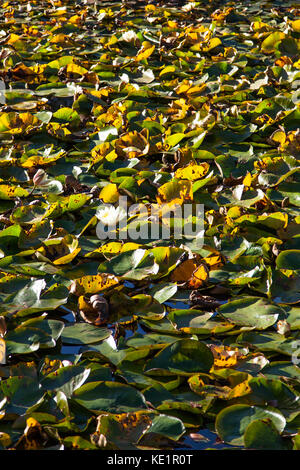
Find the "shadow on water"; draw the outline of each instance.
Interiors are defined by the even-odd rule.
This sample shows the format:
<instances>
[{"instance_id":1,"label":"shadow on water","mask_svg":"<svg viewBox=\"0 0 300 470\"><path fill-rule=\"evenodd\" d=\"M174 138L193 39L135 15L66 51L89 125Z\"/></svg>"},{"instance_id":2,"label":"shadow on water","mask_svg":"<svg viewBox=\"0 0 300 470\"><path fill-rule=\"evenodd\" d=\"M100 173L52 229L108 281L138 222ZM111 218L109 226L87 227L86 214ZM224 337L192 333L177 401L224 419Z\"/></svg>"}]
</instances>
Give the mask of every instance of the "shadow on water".
<instances>
[{"instance_id":1,"label":"shadow on water","mask_svg":"<svg viewBox=\"0 0 300 470\"><path fill-rule=\"evenodd\" d=\"M179 447L176 447L176 450L199 450L214 449L218 450L223 449L232 449L233 447L219 440L216 433L208 429L202 429L196 433L192 433L184 437Z\"/></svg>"}]
</instances>

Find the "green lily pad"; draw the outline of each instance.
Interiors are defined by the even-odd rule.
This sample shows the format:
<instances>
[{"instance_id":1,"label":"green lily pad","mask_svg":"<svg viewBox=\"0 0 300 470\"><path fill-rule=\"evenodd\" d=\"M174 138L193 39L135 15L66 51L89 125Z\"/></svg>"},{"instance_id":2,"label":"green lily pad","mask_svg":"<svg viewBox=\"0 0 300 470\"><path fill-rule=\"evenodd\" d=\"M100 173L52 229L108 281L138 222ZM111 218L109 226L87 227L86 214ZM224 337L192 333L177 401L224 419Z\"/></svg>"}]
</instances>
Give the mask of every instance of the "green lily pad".
<instances>
[{"instance_id":1,"label":"green lily pad","mask_svg":"<svg viewBox=\"0 0 300 470\"><path fill-rule=\"evenodd\" d=\"M233 445L241 446L244 444L243 437L246 430L250 423L259 419L270 419L277 430L281 433L285 426L286 422L284 416L277 410L270 407L266 408L241 404L233 405L225 408L217 415L216 422L216 430L221 439L227 443Z\"/></svg>"},{"instance_id":2,"label":"green lily pad","mask_svg":"<svg viewBox=\"0 0 300 470\"><path fill-rule=\"evenodd\" d=\"M277 362L272 362L266 366L265 366L262 374L268 378L272 378L275 379L279 377L283 377L293 379L299 381L300 379L300 368L292 363L287 361L275 361Z\"/></svg>"},{"instance_id":3,"label":"green lily pad","mask_svg":"<svg viewBox=\"0 0 300 470\"><path fill-rule=\"evenodd\" d=\"M92 382L82 386L74 392L73 397L78 403L96 412L126 413L142 409L148 409L145 400L142 394L130 386L115 382Z\"/></svg>"},{"instance_id":4,"label":"green lily pad","mask_svg":"<svg viewBox=\"0 0 300 470\"><path fill-rule=\"evenodd\" d=\"M15 354L19 354L30 353L37 350L41 347L54 347L56 343L52 336L41 329L32 327L19 327L14 330L10 331L6 336L6 355Z\"/></svg>"},{"instance_id":5,"label":"green lily pad","mask_svg":"<svg viewBox=\"0 0 300 470\"><path fill-rule=\"evenodd\" d=\"M288 448L287 442L281 437L276 427L270 419L257 419L249 424L249 425L246 429L244 436L244 441L246 449L265 450L287 450Z\"/></svg>"},{"instance_id":6,"label":"green lily pad","mask_svg":"<svg viewBox=\"0 0 300 470\"><path fill-rule=\"evenodd\" d=\"M145 371L151 375L155 375L159 374L163 371L168 374L191 375L200 372L208 372L213 364L213 357L211 351L202 343L198 341L187 339L176 341L176 342L163 348L154 358L147 362Z\"/></svg>"},{"instance_id":7,"label":"green lily pad","mask_svg":"<svg viewBox=\"0 0 300 470\"><path fill-rule=\"evenodd\" d=\"M111 331L106 328L100 328L90 324L86 323L75 323L77 324L67 326L65 327L61 337L64 344L72 344L81 345L92 344L97 343L107 338L111 335Z\"/></svg>"},{"instance_id":8,"label":"green lily pad","mask_svg":"<svg viewBox=\"0 0 300 470\"><path fill-rule=\"evenodd\" d=\"M296 392L290 387L278 379L269 379L258 377L250 380L249 385L251 389L251 394L246 397L252 403L263 406L267 403L275 403L278 408L286 413L289 411L295 410L299 408L300 395Z\"/></svg>"},{"instance_id":9,"label":"green lily pad","mask_svg":"<svg viewBox=\"0 0 300 470\"><path fill-rule=\"evenodd\" d=\"M3 398L6 398L6 403L4 404L5 410L7 414L20 415L25 413L28 408L36 404L42 397L44 393L44 390L42 390L38 383L34 378L28 377L19 377L15 376L17 377L12 377L6 380L2 380L1 385L1 394Z\"/></svg>"},{"instance_id":10,"label":"green lily pad","mask_svg":"<svg viewBox=\"0 0 300 470\"><path fill-rule=\"evenodd\" d=\"M61 368L54 372L50 373L44 378L42 379L41 384L46 390L62 391L67 397L71 397L74 391L80 387L86 380L90 373L90 369L80 366L67 366Z\"/></svg>"},{"instance_id":11,"label":"green lily pad","mask_svg":"<svg viewBox=\"0 0 300 470\"><path fill-rule=\"evenodd\" d=\"M257 297L247 297L231 301L221 306L218 310L223 317L239 326L254 327L259 330L263 330L273 325L277 321L278 317L282 311L278 306L270 304L269 302L264 299Z\"/></svg>"},{"instance_id":12,"label":"green lily pad","mask_svg":"<svg viewBox=\"0 0 300 470\"><path fill-rule=\"evenodd\" d=\"M148 434L157 434L166 437L175 441L178 441L185 431L185 427L180 419L170 416L162 414L154 417L150 427L146 431L144 435L145 436Z\"/></svg>"},{"instance_id":13,"label":"green lily pad","mask_svg":"<svg viewBox=\"0 0 300 470\"><path fill-rule=\"evenodd\" d=\"M281 251L276 260L276 264L279 269L298 270L300 270L300 250L288 250L284 251Z\"/></svg>"}]
</instances>

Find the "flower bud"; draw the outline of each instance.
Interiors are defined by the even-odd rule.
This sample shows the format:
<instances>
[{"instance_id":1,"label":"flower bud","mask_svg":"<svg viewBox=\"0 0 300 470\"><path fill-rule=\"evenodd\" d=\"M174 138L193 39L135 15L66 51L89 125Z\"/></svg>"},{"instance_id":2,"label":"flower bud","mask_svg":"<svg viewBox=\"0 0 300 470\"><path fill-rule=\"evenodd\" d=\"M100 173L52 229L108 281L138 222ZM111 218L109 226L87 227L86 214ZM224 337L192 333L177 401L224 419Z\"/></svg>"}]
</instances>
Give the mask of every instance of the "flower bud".
<instances>
[{"instance_id":1,"label":"flower bud","mask_svg":"<svg viewBox=\"0 0 300 470\"><path fill-rule=\"evenodd\" d=\"M46 182L47 178L47 176L44 170L40 169L38 169L33 178L33 182L35 186L39 186L44 184Z\"/></svg>"}]
</instances>

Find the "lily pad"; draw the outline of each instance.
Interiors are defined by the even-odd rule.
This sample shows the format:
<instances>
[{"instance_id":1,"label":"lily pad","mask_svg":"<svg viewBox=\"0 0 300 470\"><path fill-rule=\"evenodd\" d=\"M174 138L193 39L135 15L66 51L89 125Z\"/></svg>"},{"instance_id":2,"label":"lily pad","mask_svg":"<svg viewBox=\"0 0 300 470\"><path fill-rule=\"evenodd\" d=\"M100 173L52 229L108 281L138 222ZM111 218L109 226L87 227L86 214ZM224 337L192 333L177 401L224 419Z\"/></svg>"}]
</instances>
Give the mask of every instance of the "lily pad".
<instances>
[{"instance_id":1,"label":"lily pad","mask_svg":"<svg viewBox=\"0 0 300 470\"><path fill-rule=\"evenodd\" d=\"M263 330L273 325L277 321L278 317L282 311L278 306L270 304L269 302L264 299L256 297L247 297L231 301L221 306L218 310L223 317L235 324L241 326L253 327L259 330Z\"/></svg>"},{"instance_id":2,"label":"lily pad","mask_svg":"<svg viewBox=\"0 0 300 470\"><path fill-rule=\"evenodd\" d=\"M82 345L98 343L103 340L107 338L111 335L111 331L106 328L100 328L87 323L77 323L77 324L66 326L62 334L62 339L63 343L67 344Z\"/></svg>"},{"instance_id":3,"label":"lily pad","mask_svg":"<svg viewBox=\"0 0 300 470\"><path fill-rule=\"evenodd\" d=\"M285 426L286 422L284 416L277 410L270 407L267 408L240 404L238 405L233 405L225 408L217 415L216 424L216 429L220 438L229 444L233 445L242 446L244 443L243 439L246 430L249 424L259 419L270 419L277 430L281 433Z\"/></svg>"},{"instance_id":4,"label":"lily pad","mask_svg":"<svg viewBox=\"0 0 300 470\"><path fill-rule=\"evenodd\" d=\"M281 436L276 427L270 419L258 419L249 424L244 435L245 446L247 449L264 450L288 450L287 440L286 442Z\"/></svg>"},{"instance_id":5,"label":"lily pad","mask_svg":"<svg viewBox=\"0 0 300 470\"><path fill-rule=\"evenodd\" d=\"M202 343L198 341L188 339L184 339L167 346L146 364L145 372L149 373L151 375L156 375L164 371L169 374L190 375L200 372L208 372L213 364L213 357L211 351Z\"/></svg>"},{"instance_id":6,"label":"lily pad","mask_svg":"<svg viewBox=\"0 0 300 470\"><path fill-rule=\"evenodd\" d=\"M98 413L102 412L119 413L126 413L142 409L148 409L143 395L132 387L116 382L93 382L82 386L74 392L73 397L78 403Z\"/></svg>"}]
</instances>

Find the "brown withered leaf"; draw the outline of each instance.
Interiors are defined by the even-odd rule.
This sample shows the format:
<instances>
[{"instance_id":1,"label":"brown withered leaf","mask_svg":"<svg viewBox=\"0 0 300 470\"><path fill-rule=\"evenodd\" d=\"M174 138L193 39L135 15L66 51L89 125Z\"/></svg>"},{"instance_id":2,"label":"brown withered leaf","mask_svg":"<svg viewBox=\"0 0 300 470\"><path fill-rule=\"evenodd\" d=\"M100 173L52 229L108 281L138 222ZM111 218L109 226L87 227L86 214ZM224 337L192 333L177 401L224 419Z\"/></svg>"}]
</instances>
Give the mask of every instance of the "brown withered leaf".
<instances>
[{"instance_id":1,"label":"brown withered leaf","mask_svg":"<svg viewBox=\"0 0 300 470\"><path fill-rule=\"evenodd\" d=\"M109 305L107 301L103 296L97 295L92 295L88 300L84 296L80 296L78 300L79 311L82 318L88 323L98 326L106 325L109 320Z\"/></svg>"}]
</instances>

